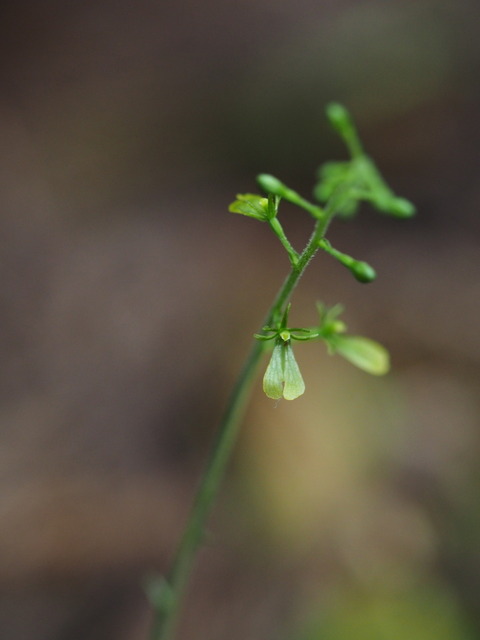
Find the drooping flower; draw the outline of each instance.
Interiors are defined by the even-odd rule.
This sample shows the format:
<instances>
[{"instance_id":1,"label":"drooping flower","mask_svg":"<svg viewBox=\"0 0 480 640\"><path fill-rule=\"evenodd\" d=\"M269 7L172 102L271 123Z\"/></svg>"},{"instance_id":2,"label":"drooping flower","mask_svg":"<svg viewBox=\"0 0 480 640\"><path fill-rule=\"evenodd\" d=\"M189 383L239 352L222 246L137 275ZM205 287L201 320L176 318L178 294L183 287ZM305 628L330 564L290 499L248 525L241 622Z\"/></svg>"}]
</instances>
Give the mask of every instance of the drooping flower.
<instances>
[{"instance_id":1,"label":"drooping flower","mask_svg":"<svg viewBox=\"0 0 480 640\"><path fill-rule=\"evenodd\" d=\"M287 400L294 400L305 392L305 384L294 355L290 339L284 340L279 336L276 341L271 358L263 379L263 388L265 393L269 398L276 399L284 398Z\"/></svg>"}]
</instances>

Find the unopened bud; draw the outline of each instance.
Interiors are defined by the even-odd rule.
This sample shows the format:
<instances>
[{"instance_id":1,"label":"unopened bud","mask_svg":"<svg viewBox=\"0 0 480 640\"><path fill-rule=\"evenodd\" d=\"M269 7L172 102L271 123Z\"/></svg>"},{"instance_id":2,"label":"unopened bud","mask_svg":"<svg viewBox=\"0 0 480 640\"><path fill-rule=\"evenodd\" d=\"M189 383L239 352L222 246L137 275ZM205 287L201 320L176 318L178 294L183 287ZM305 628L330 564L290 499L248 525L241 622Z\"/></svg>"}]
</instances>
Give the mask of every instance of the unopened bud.
<instances>
[{"instance_id":1,"label":"unopened bud","mask_svg":"<svg viewBox=\"0 0 480 640\"><path fill-rule=\"evenodd\" d=\"M288 189L282 182L275 177L269 174L260 174L257 178L257 182L260 187L267 193L279 196L283 196Z\"/></svg>"},{"instance_id":2,"label":"unopened bud","mask_svg":"<svg viewBox=\"0 0 480 640\"><path fill-rule=\"evenodd\" d=\"M349 268L354 276L359 282L366 283L372 282L377 276L376 271L367 263L363 261L354 261Z\"/></svg>"}]
</instances>

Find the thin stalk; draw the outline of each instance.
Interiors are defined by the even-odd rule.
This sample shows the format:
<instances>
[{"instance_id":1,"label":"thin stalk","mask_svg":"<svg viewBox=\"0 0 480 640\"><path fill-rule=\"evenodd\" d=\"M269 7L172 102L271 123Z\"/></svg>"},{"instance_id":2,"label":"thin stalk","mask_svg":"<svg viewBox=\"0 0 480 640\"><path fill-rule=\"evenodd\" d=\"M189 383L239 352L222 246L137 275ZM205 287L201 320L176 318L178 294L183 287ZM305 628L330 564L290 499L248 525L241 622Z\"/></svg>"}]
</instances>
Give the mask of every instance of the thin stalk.
<instances>
[{"instance_id":1,"label":"thin stalk","mask_svg":"<svg viewBox=\"0 0 480 640\"><path fill-rule=\"evenodd\" d=\"M285 233L277 217L275 217L269 220L270 226L279 239L289 256L291 264L294 266L298 263L299 255L292 246L285 234Z\"/></svg>"},{"instance_id":2,"label":"thin stalk","mask_svg":"<svg viewBox=\"0 0 480 640\"><path fill-rule=\"evenodd\" d=\"M247 405L248 394L255 377L264 348L263 342L255 341L230 396L225 412L219 426L187 523L172 565L160 593L153 597L154 617L149 640L169 640L172 636L196 553L201 544L208 515L214 500L219 490L223 476L239 431L239 427ZM303 251L275 297L264 323L268 325L280 315L308 264L319 248L319 242L323 236L334 214L334 209L327 206L320 217L316 222L314 231Z\"/></svg>"}]
</instances>

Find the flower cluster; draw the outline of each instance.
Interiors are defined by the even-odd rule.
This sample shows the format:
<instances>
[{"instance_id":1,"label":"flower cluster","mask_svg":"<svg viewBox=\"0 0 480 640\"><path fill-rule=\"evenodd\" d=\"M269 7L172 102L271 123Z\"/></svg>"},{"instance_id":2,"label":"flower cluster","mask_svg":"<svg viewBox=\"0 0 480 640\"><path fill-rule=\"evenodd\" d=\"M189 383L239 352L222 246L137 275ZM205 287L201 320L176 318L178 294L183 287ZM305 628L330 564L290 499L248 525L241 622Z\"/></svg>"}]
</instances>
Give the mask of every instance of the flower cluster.
<instances>
[{"instance_id":1,"label":"flower cluster","mask_svg":"<svg viewBox=\"0 0 480 640\"><path fill-rule=\"evenodd\" d=\"M382 375L389 370L389 355L385 348L371 339L347 334L346 324L337 318L343 309L339 305L329 309L321 304L317 305L320 316L318 325L313 328L288 328L289 305L282 311L306 266L318 249L324 251L349 270L355 279L362 283L372 282L376 277L376 270L365 261L357 259L335 248L325 236L331 222L335 216L350 218L355 215L361 202L367 202L381 213L400 218L409 218L415 214L415 207L411 202L395 195L370 157L366 154L349 113L341 104L331 103L326 110L331 126L340 134L348 149L350 157L347 161L328 162L319 168L313 194L317 203L312 203L271 174L257 175L257 183L267 197L249 193L237 195L237 199L229 207L230 211L267 223L280 241L288 255L292 268L279 303L271 309L272 326L265 326L256 339L273 342L273 352L263 380L263 387L267 396L274 399L284 398L291 401L304 393L305 384L294 355L292 344L296 341L324 340L330 354L339 354L356 366L371 374ZM300 254L289 241L277 216L282 199L308 212L315 221L314 231L304 250Z\"/></svg>"}]
</instances>

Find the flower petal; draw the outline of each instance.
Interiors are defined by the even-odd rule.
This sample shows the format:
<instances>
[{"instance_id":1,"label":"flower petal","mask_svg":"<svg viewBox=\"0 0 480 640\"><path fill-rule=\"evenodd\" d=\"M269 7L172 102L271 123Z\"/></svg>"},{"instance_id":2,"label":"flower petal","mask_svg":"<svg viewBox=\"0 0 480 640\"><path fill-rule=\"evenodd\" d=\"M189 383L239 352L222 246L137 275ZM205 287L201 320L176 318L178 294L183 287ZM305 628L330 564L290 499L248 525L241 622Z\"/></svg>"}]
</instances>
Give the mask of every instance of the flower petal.
<instances>
[{"instance_id":1,"label":"flower petal","mask_svg":"<svg viewBox=\"0 0 480 640\"><path fill-rule=\"evenodd\" d=\"M344 335L336 335L329 338L329 343L332 348L357 367L373 375L382 375L387 373L390 367L388 351L381 345L377 342L365 337Z\"/></svg>"},{"instance_id":2,"label":"flower petal","mask_svg":"<svg viewBox=\"0 0 480 640\"><path fill-rule=\"evenodd\" d=\"M295 399L304 393L305 389L305 384L297 363L295 359L292 347L290 343L286 343L284 346L284 382L283 397L287 400L291 400Z\"/></svg>"},{"instance_id":3,"label":"flower petal","mask_svg":"<svg viewBox=\"0 0 480 640\"><path fill-rule=\"evenodd\" d=\"M283 345L278 343L274 347L271 358L263 379L263 390L268 397L274 399L280 399L283 395L283 369L283 352L282 354Z\"/></svg>"}]
</instances>

